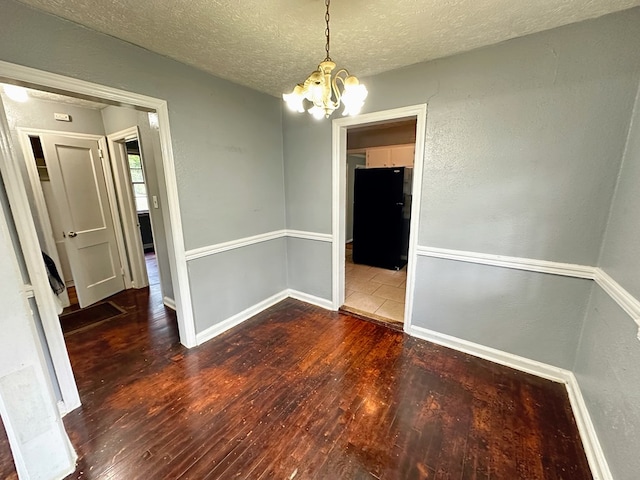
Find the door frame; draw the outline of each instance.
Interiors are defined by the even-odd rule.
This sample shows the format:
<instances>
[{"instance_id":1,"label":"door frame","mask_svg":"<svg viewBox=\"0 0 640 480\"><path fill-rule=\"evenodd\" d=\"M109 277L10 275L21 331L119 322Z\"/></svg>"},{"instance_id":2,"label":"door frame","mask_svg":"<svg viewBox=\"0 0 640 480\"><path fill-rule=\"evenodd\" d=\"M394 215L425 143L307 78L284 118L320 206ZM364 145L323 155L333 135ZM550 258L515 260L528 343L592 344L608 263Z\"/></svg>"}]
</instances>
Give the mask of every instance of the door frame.
<instances>
[{"instance_id":1,"label":"door frame","mask_svg":"<svg viewBox=\"0 0 640 480\"><path fill-rule=\"evenodd\" d=\"M408 330L412 314L417 256L416 252L418 239L422 190L423 162L425 151L427 108L426 103L338 119L332 121L332 292L333 308L337 311L345 302L345 254L346 232L346 177L347 129L351 127L385 123L392 120L416 117L416 138L412 185L412 198L407 275L404 318L404 331Z\"/></svg>"},{"instance_id":2,"label":"door frame","mask_svg":"<svg viewBox=\"0 0 640 480\"><path fill-rule=\"evenodd\" d=\"M167 196L162 202L168 206L169 222L167 229L171 275L174 291L180 342L188 348L196 346L195 326L187 266L173 150L169 122L168 105L164 100L27 67L0 61L0 77L23 85L92 99L105 100L112 103L132 105L157 113L159 134ZM54 299L50 292L46 271L39 252L39 244L26 191L25 181L19 169L6 116L2 113L0 120L0 171L5 181L5 186L31 283L24 288L33 289L62 397L61 409L65 412L73 410L81 404L76 384L58 317Z\"/></svg>"},{"instance_id":3,"label":"door frame","mask_svg":"<svg viewBox=\"0 0 640 480\"><path fill-rule=\"evenodd\" d=\"M139 144L144 173L144 155L140 139L139 127L135 125L126 129L107 135L107 141L114 178L114 184L117 195L117 200L121 213L123 232L129 254L128 261L130 268L131 280L134 288L146 287L149 283L144 252L140 230L138 225L137 212L133 196L126 149L124 142L135 138Z\"/></svg>"},{"instance_id":4,"label":"door frame","mask_svg":"<svg viewBox=\"0 0 640 480\"><path fill-rule=\"evenodd\" d=\"M111 211L111 215L114 227L117 248L124 276L125 288L132 288L132 280L131 271L127 257L128 244L126 244L120 220L121 213L117 200L111 165L111 160L108 155L107 144L105 136L101 135L18 127L17 130L29 179L31 190L34 197L36 209L34 213L41 228L46 246L51 250L51 245L55 246L55 237L53 233L48 210L41 185L29 139L30 136L53 135L69 138L97 141L102 154L101 159L102 170L105 178L108 199ZM59 259L55 251L54 259L60 265Z\"/></svg>"}]
</instances>

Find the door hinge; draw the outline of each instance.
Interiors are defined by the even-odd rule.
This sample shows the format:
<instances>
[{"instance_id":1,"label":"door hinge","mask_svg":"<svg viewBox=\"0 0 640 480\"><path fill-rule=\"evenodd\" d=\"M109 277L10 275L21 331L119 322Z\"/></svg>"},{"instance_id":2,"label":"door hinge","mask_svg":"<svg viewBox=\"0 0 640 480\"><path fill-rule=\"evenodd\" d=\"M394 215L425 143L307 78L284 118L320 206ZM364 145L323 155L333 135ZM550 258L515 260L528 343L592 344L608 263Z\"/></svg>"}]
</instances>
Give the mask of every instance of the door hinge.
<instances>
[{"instance_id":1,"label":"door hinge","mask_svg":"<svg viewBox=\"0 0 640 480\"><path fill-rule=\"evenodd\" d=\"M104 159L104 154L102 149L100 148L98 148L99 157L102 159Z\"/></svg>"},{"instance_id":2,"label":"door hinge","mask_svg":"<svg viewBox=\"0 0 640 480\"><path fill-rule=\"evenodd\" d=\"M121 267L121 275L124 276L125 274L124 269L125 268Z\"/></svg>"}]
</instances>

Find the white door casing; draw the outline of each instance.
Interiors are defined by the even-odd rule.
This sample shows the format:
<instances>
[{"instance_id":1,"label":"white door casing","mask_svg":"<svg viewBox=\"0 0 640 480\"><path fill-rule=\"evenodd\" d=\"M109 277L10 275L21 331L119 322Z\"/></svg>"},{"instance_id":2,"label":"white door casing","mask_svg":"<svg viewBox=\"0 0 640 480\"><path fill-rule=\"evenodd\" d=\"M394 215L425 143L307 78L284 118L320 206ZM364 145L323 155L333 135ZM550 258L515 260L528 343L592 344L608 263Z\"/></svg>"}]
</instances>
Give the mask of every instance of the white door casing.
<instances>
[{"instance_id":1,"label":"white door casing","mask_svg":"<svg viewBox=\"0 0 640 480\"><path fill-rule=\"evenodd\" d=\"M125 142L134 139L138 140L140 147L140 155L144 166L144 159L138 126L133 126L124 130L110 134L107 138L118 205L121 213L122 230L127 247L127 251L131 282L132 288L142 288L149 285L144 252L131 179Z\"/></svg>"},{"instance_id":2,"label":"white door casing","mask_svg":"<svg viewBox=\"0 0 640 480\"><path fill-rule=\"evenodd\" d=\"M423 161L424 157L427 113L427 104L416 105L332 120L332 293L333 307L336 311L344 304L345 296L346 186L347 129L350 127L387 122L391 120L416 117L416 139L414 155L414 164L410 229L404 320L404 329L407 331L411 321L415 283L415 273L417 257L416 253L419 227L422 184Z\"/></svg>"},{"instance_id":3,"label":"white door casing","mask_svg":"<svg viewBox=\"0 0 640 480\"><path fill-rule=\"evenodd\" d=\"M98 142L94 140L70 138L56 135L44 134L41 138L51 184L64 230L66 248L80 306L85 307L125 289L122 265L116 240L115 229L105 178L104 169Z\"/></svg>"}]
</instances>

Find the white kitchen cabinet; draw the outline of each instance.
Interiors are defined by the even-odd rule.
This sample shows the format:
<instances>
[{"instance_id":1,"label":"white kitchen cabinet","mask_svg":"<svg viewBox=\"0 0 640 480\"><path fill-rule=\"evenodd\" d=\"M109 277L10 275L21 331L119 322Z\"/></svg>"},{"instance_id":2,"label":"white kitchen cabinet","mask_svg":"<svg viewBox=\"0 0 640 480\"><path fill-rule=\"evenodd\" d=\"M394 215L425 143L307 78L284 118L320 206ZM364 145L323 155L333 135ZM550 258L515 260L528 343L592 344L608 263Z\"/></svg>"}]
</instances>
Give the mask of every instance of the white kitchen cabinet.
<instances>
[{"instance_id":1,"label":"white kitchen cabinet","mask_svg":"<svg viewBox=\"0 0 640 480\"><path fill-rule=\"evenodd\" d=\"M409 144L405 145L400 145L366 148L366 168L402 167L413 167L415 147L414 144Z\"/></svg>"}]
</instances>

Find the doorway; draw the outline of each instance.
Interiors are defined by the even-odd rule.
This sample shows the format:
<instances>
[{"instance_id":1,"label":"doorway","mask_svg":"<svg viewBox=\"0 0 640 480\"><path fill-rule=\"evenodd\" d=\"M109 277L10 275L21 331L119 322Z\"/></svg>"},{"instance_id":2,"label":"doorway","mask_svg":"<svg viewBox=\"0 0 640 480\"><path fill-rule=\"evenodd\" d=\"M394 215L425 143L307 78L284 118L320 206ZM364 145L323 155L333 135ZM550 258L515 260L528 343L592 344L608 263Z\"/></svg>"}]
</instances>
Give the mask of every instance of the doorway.
<instances>
[{"instance_id":1,"label":"doorway","mask_svg":"<svg viewBox=\"0 0 640 480\"><path fill-rule=\"evenodd\" d=\"M415 154L416 117L369 125L347 128L347 153L345 218L346 222L345 269L345 300L342 309L354 313L359 314L402 328L404 321L404 313L412 196L412 178Z\"/></svg>"},{"instance_id":2,"label":"doorway","mask_svg":"<svg viewBox=\"0 0 640 480\"><path fill-rule=\"evenodd\" d=\"M22 143L26 170L29 174L32 194L34 201L34 219L42 252L51 257L49 264L50 274L58 275L68 290L58 295L64 307L69 305L69 294L82 307L87 307L131 286L124 273L129 271L125 256L126 248L123 242L120 226L120 212L116 204L112 186L112 178L105 150L105 139L102 135L79 134L75 132L60 132L18 127L17 132ZM38 104L25 104L23 109L12 109L13 122L20 122L31 113L38 112Z\"/></svg>"},{"instance_id":3,"label":"doorway","mask_svg":"<svg viewBox=\"0 0 640 480\"><path fill-rule=\"evenodd\" d=\"M334 120L332 125L333 175L333 253L333 306L336 310L345 307L365 316L403 327L410 322L415 276L416 250L418 235L426 121L426 104ZM358 252L357 208L355 183L357 177L368 170L389 171L399 177L401 199L397 201L400 212L399 238L406 243L400 249L399 262L374 267L365 264L371 259L358 260ZM348 148L349 132L359 132L374 132L378 142L387 143L361 148ZM394 123L399 129L411 124L413 142L405 140L400 144L388 140L390 131L383 133L385 129L394 130ZM413 157L413 165L394 165L392 158L399 159ZM365 295L371 295L377 291L379 298L375 303L367 305ZM350 215L354 222L353 239L348 237L349 228L347 219ZM353 180L353 214L348 213L351 202L349 183ZM370 236L375 234L377 226L374 221L368 231ZM390 299L393 310L379 309ZM358 283L357 288L362 295L353 296L355 289L348 287ZM352 301L347 303L348 293ZM353 307L358 301L360 308ZM367 149L374 150L367 155ZM390 149L391 143L397 144ZM350 246L348 240L354 240ZM408 232L401 232L408 227ZM375 185L371 190L375 193Z\"/></svg>"},{"instance_id":4,"label":"doorway","mask_svg":"<svg viewBox=\"0 0 640 480\"><path fill-rule=\"evenodd\" d=\"M168 128L168 111L166 101L127 92L113 88L0 61L0 76L4 82L32 87L45 92L69 95L83 100L103 102L110 105L130 105L139 112L155 112L155 127L159 135L157 155L162 164L162 180L165 185L160 201L166 206L166 229L169 247L168 254L180 341L187 347L195 346L196 342L186 265L184 242L181 229L181 224L171 140ZM57 308L50 292L46 271L39 251L40 245L31 211L33 207L27 192L27 182L19 156L18 140L11 130L4 113L4 107L0 101L0 169L5 185L10 208L15 221L18 239L25 266L28 272L23 289L26 295L34 298L37 311L33 313L40 318L42 323L44 349L50 356L54 389L58 389L59 407L63 413L81 406L77 387L57 315Z\"/></svg>"}]
</instances>

